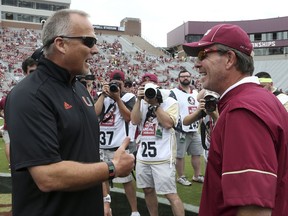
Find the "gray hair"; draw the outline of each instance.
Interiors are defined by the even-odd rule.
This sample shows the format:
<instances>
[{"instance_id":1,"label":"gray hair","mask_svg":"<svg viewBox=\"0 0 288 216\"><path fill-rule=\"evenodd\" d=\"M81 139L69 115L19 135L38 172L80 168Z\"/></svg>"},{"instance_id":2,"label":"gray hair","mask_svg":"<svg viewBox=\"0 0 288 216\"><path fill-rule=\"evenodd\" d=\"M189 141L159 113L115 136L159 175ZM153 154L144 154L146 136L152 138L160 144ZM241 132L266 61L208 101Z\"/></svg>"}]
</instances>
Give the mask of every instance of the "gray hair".
<instances>
[{"instance_id":1,"label":"gray hair","mask_svg":"<svg viewBox=\"0 0 288 216\"><path fill-rule=\"evenodd\" d=\"M249 56L244 53L241 52L237 50L221 44L216 44L217 48L222 51L223 51L222 54L229 51L230 50L232 50L235 54L237 58L237 62L235 66L237 70L241 71L244 74L249 74L250 76L253 74L254 70L254 63L253 56ZM220 54L221 56L221 53Z\"/></svg>"},{"instance_id":2,"label":"gray hair","mask_svg":"<svg viewBox=\"0 0 288 216\"><path fill-rule=\"evenodd\" d=\"M89 17L89 16L86 12L79 10L64 9L62 10L56 11L52 16L47 19L42 30L42 37L43 49L44 55L48 54L51 50L50 46L55 38L56 37L62 35L69 35L71 32L71 22L70 15L73 14L77 14L84 17Z\"/></svg>"}]
</instances>

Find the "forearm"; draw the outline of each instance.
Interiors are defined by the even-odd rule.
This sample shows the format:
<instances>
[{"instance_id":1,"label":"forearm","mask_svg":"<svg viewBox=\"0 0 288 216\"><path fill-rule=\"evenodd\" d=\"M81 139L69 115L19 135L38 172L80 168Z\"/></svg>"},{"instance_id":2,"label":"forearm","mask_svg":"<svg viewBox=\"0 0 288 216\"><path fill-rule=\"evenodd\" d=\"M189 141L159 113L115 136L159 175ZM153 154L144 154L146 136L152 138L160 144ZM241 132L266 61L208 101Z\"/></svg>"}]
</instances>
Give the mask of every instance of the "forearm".
<instances>
[{"instance_id":1,"label":"forearm","mask_svg":"<svg viewBox=\"0 0 288 216\"><path fill-rule=\"evenodd\" d=\"M106 96L102 93L97 100L94 106L95 106L95 109L96 115L100 115L102 111L105 97Z\"/></svg>"},{"instance_id":2,"label":"forearm","mask_svg":"<svg viewBox=\"0 0 288 216\"><path fill-rule=\"evenodd\" d=\"M45 192L56 191L73 191L85 189L90 187L101 183L109 178L109 173L107 164L105 162L97 163L86 164L72 161L62 161L62 162L50 164L49 165L37 166L29 168L30 173L40 190Z\"/></svg>"},{"instance_id":3,"label":"forearm","mask_svg":"<svg viewBox=\"0 0 288 216\"><path fill-rule=\"evenodd\" d=\"M125 122L129 122L131 118L131 112L125 105L121 99L121 97L118 101L117 99L117 105L118 105L121 116L124 118Z\"/></svg>"},{"instance_id":4,"label":"forearm","mask_svg":"<svg viewBox=\"0 0 288 216\"><path fill-rule=\"evenodd\" d=\"M190 115L184 117L183 121L183 125L189 125L196 121L198 121L201 117L201 110L199 110L197 109L196 111L191 114L188 114Z\"/></svg>"},{"instance_id":5,"label":"forearm","mask_svg":"<svg viewBox=\"0 0 288 216\"><path fill-rule=\"evenodd\" d=\"M155 113L159 122L163 128L169 129L173 127L174 126L174 122L173 120L168 113L164 111L161 107L158 107L157 111Z\"/></svg>"},{"instance_id":6,"label":"forearm","mask_svg":"<svg viewBox=\"0 0 288 216\"><path fill-rule=\"evenodd\" d=\"M140 110L141 100L137 100L133 107L132 111L131 112L131 121L133 125L139 125L141 122L141 117L142 115Z\"/></svg>"}]
</instances>

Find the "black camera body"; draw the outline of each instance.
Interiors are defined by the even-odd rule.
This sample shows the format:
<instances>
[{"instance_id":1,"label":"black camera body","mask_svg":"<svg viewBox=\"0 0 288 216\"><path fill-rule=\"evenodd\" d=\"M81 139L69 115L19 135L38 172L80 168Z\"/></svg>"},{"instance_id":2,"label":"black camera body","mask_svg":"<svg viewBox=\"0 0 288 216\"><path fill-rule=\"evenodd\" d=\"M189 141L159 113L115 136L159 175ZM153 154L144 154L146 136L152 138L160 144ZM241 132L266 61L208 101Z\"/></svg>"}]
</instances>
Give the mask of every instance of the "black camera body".
<instances>
[{"instance_id":1,"label":"black camera body","mask_svg":"<svg viewBox=\"0 0 288 216\"><path fill-rule=\"evenodd\" d=\"M218 101L218 99L212 96L213 97L209 97L205 98L205 108L207 112L214 112L216 109Z\"/></svg>"},{"instance_id":2,"label":"black camera body","mask_svg":"<svg viewBox=\"0 0 288 216\"><path fill-rule=\"evenodd\" d=\"M118 92L119 88L119 83L115 82L110 82L109 85L109 91L112 92Z\"/></svg>"}]
</instances>

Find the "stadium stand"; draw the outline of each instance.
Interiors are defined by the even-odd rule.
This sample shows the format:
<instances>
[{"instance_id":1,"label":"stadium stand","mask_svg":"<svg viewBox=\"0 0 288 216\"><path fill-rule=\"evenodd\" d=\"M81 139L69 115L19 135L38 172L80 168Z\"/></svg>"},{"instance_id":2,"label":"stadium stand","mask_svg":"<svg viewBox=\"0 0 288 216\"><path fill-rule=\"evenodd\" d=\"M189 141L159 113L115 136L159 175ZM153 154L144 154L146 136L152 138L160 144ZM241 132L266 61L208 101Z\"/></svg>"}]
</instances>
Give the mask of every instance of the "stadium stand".
<instances>
[{"instance_id":1,"label":"stadium stand","mask_svg":"<svg viewBox=\"0 0 288 216\"><path fill-rule=\"evenodd\" d=\"M117 68L124 71L129 79L137 86L139 82L141 75L146 72L155 73L158 77L163 88L171 88L177 85L177 75L181 68L185 68L193 74L195 87L200 89L199 76L193 66L193 62L194 58L188 57L174 57L166 54L146 41L142 38L138 36L117 35L101 34L97 34L99 52L90 63L91 67L91 73L96 75L96 82L95 87L101 88L101 83L105 80L109 80L109 73ZM21 66L23 60L32 54L35 50L41 46L41 42L40 38L41 30L35 30L23 28L6 28L0 28L0 39L1 43L0 48L0 75L1 79L0 88L0 97L10 91L23 77ZM273 80L276 86L280 86L284 93L288 88L288 71L287 56L277 59L272 60L268 57L263 56L261 57L255 57L255 73L261 71L268 71L272 74Z\"/></svg>"},{"instance_id":2,"label":"stadium stand","mask_svg":"<svg viewBox=\"0 0 288 216\"><path fill-rule=\"evenodd\" d=\"M195 74L195 79L197 78L196 71L192 70L193 66L193 62L183 59L173 58L158 49L154 47L143 39L137 36L132 37L117 35L97 34L98 42L99 54L95 56L93 62L90 62L91 68L91 73L96 75L97 81L101 82L109 79L109 73L115 69L121 69L126 73L128 78L136 84L138 84L141 75L146 72L156 73L163 87L167 88L174 87L178 72L183 66ZM21 66L23 60L29 56L31 56L34 51L41 46L40 36L41 30L34 30L19 28L6 28L0 28L1 51L0 56L1 87L0 94L7 94L13 86L17 84L23 77Z\"/></svg>"}]
</instances>

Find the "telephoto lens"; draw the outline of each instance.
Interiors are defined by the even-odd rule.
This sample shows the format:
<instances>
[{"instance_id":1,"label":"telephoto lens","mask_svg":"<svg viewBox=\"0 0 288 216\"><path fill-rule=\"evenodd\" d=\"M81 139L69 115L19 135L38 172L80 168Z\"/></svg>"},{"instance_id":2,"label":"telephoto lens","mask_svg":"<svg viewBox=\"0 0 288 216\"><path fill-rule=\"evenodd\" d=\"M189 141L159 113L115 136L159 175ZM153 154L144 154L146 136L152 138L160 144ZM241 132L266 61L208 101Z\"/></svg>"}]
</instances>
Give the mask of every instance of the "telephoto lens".
<instances>
[{"instance_id":1,"label":"telephoto lens","mask_svg":"<svg viewBox=\"0 0 288 216\"><path fill-rule=\"evenodd\" d=\"M147 83L145 86L144 92L145 96L149 99L151 99L155 98L157 94L157 90L158 86L154 84L150 83Z\"/></svg>"}]
</instances>

